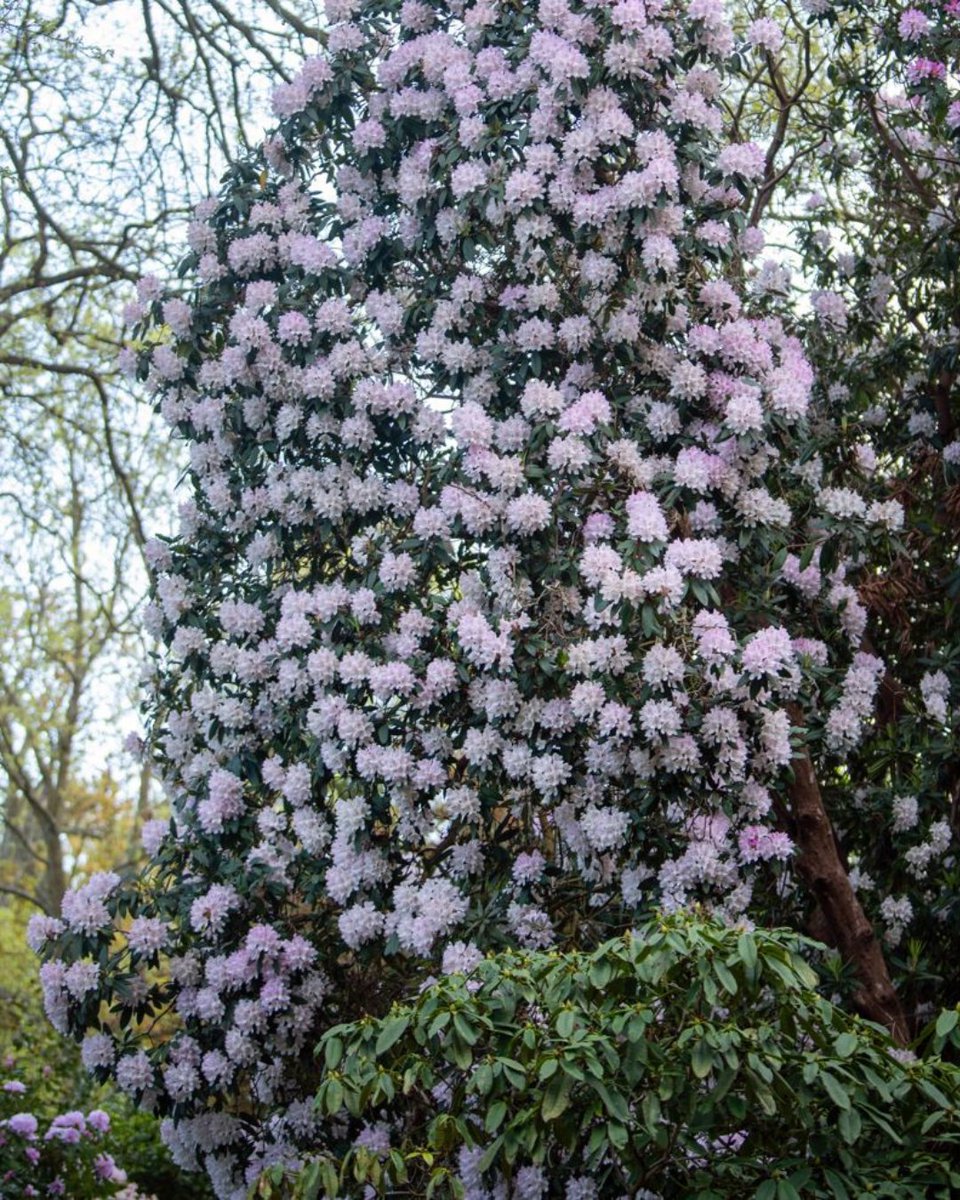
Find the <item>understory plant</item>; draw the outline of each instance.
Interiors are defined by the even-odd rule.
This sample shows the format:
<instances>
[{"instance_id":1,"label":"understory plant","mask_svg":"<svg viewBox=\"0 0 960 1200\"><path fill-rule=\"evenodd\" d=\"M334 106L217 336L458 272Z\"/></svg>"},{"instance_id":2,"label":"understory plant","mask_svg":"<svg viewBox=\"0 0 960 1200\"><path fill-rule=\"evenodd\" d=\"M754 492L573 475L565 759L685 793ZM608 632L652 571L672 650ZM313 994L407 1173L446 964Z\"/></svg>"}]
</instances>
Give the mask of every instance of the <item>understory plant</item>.
<instances>
[{"instance_id":1,"label":"understory plant","mask_svg":"<svg viewBox=\"0 0 960 1200\"><path fill-rule=\"evenodd\" d=\"M513 1196L593 1200L640 1196L679 1200L787 1200L881 1196L930 1200L955 1195L960 1181L960 1069L895 1048L887 1032L825 1000L809 962L823 950L786 930L748 930L677 914L652 921L588 953L506 950L433 982L379 1019L369 1017L330 1029L317 1048L323 1067L317 1105L336 1132L335 1153L313 1159L293 1182L279 1170L263 1180L258 1196L438 1196L469 1200Z\"/></svg>"}]
</instances>

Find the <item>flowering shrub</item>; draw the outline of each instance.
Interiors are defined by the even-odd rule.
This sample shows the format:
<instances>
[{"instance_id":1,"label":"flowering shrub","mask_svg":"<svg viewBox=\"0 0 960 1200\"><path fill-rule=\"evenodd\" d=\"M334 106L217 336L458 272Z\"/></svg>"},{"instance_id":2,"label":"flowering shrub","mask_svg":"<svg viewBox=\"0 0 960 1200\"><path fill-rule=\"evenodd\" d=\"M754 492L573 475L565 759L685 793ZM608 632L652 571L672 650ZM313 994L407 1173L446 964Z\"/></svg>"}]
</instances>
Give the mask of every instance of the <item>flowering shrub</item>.
<instances>
[{"instance_id":1,"label":"flowering shrub","mask_svg":"<svg viewBox=\"0 0 960 1200\"><path fill-rule=\"evenodd\" d=\"M318 1181L325 1196L409 1194L479 1200L499 1196L585 1200L617 1196L768 1198L881 1194L925 1200L957 1194L959 1069L895 1054L882 1032L828 1004L812 988L817 978L799 955L812 949L785 931L753 932L674 915L585 954L507 950L435 982L381 1019L368 1018L327 1031L318 1050L326 1062L317 1100L338 1131L332 1154L308 1165L292 1188L275 1171L263 1181L258 1196L307 1195Z\"/></svg>"},{"instance_id":2,"label":"flowering shrub","mask_svg":"<svg viewBox=\"0 0 960 1200\"><path fill-rule=\"evenodd\" d=\"M325 1027L383 1012L419 978L473 966L486 951L590 948L634 926L645 913L703 903L727 921L781 912L800 922L811 897L856 975L855 1004L905 1039L906 1023L825 810L817 776L836 781L870 729L888 666L869 641L862 593L879 563L901 552L902 506L865 458L817 451L836 442L831 393L817 383L782 286L764 287L763 236L744 206L769 169L763 147L724 136L722 64L736 44L720 0L456 2L328 0L328 45L275 97L279 126L260 155L236 164L190 226L184 297L147 278L128 314L136 344L125 357L190 450L190 487L178 537L149 548L157 580L147 622L164 645L152 675L147 746L166 779L173 818L146 828L150 865L136 880L102 872L67 897L61 917L32 923L49 1016L82 1039L85 1064L161 1114L179 1164L206 1166L219 1196L238 1200L262 1171L340 1135L314 1108L310 1050ZM952 713L947 671L907 683L927 726ZM812 299L817 319L840 337L849 316L827 287ZM889 936L911 922L910 900L892 891L879 898ZM947 857L953 833L931 823L922 833L927 870ZM748 33L756 52L774 53L775 31L759 22Z\"/></svg>"},{"instance_id":3,"label":"flowering shrub","mask_svg":"<svg viewBox=\"0 0 960 1200\"><path fill-rule=\"evenodd\" d=\"M5 1200L19 1200L23 1197L61 1196L73 1200L92 1200L119 1194L128 1179L107 1149L111 1117L101 1109L94 1109L85 1114L79 1111L63 1112L50 1119L37 1117L30 1109L30 1089L18 1078L7 1078L0 1086L0 1196Z\"/></svg>"}]
</instances>

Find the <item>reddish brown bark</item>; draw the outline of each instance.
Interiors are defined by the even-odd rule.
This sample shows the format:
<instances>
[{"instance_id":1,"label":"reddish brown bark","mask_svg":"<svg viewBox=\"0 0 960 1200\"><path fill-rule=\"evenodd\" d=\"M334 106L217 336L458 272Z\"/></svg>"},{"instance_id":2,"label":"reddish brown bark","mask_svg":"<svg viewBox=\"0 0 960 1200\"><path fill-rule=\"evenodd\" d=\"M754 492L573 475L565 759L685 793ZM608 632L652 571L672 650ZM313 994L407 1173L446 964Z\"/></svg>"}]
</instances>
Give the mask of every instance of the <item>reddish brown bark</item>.
<instances>
[{"instance_id":1,"label":"reddish brown bark","mask_svg":"<svg viewBox=\"0 0 960 1200\"><path fill-rule=\"evenodd\" d=\"M951 439L954 429L954 421L951 402L951 393L955 378L948 371L944 370L939 375L932 388L932 395L938 423L938 432L945 442Z\"/></svg>"},{"instance_id":2,"label":"reddish brown bark","mask_svg":"<svg viewBox=\"0 0 960 1200\"><path fill-rule=\"evenodd\" d=\"M909 1027L872 924L864 913L839 854L833 831L809 754L804 750L792 760L795 778L790 790L794 835L798 850L797 869L816 901L830 934L830 940L853 969L859 985L853 1000L864 1017L886 1027L896 1042L902 1046L909 1041ZM796 725L802 725L802 714L793 709L790 720Z\"/></svg>"}]
</instances>

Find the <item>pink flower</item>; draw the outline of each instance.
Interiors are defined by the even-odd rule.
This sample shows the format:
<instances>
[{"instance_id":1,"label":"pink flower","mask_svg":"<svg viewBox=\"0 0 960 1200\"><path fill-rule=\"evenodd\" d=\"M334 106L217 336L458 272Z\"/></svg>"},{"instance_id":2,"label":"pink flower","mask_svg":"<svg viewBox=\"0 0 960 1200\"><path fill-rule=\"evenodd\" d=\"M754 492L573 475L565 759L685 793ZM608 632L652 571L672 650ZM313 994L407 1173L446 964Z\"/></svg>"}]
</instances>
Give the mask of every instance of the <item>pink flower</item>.
<instances>
[{"instance_id":1,"label":"pink flower","mask_svg":"<svg viewBox=\"0 0 960 1200\"><path fill-rule=\"evenodd\" d=\"M742 859L746 862L765 861L771 859L786 860L793 851L793 843L787 835L762 826L751 825L744 828L739 834L738 842Z\"/></svg>"},{"instance_id":2,"label":"pink flower","mask_svg":"<svg viewBox=\"0 0 960 1200\"><path fill-rule=\"evenodd\" d=\"M918 58L908 68L908 78L911 83L916 84L926 79L935 80L941 80L945 79L946 69L944 63L924 58Z\"/></svg>"},{"instance_id":3,"label":"pink flower","mask_svg":"<svg viewBox=\"0 0 960 1200\"><path fill-rule=\"evenodd\" d=\"M163 290L161 282L156 276L150 275L145 275L138 280L136 286L138 300L144 303L150 303L160 298Z\"/></svg>"},{"instance_id":4,"label":"pink flower","mask_svg":"<svg viewBox=\"0 0 960 1200\"><path fill-rule=\"evenodd\" d=\"M763 148L752 142L728 145L718 156L718 165L725 175L739 174L748 179L758 179L762 177L765 169L766 154Z\"/></svg>"},{"instance_id":5,"label":"pink flower","mask_svg":"<svg viewBox=\"0 0 960 1200\"><path fill-rule=\"evenodd\" d=\"M584 523L583 530L583 537L585 542L592 542L605 539L611 536L615 528L615 523L608 513L596 512L589 515Z\"/></svg>"},{"instance_id":6,"label":"pink flower","mask_svg":"<svg viewBox=\"0 0 960 1200\"><path fill-rule=\"evenodd\" d=\"M898 29L902 38L912 41L919 40L929 31L929 20L923 12L915 8L911 8L904 11L899 18Z\"/></svg>"},{"instance_id":7,"label":"pink flower","mask_svg":"<svg viewBox=\"0 0 960 1200\"><path fill-rule=\"evenodd\" d=\"M758 18L749 25L746 32L747 40L752 46L766 50L775 55L782 46L784 39L783 32L778 22L771 18Z\"/></svg>"},{"instance_id":8,"label":"pink flower","mask_svg":"<svg viewBox=\"0 0 960 1200\"><path fill-rule=\"evenodd\" d=\"M378 148L384 146L386 141L386 132L380 121L369 119L358 123L353 134L353 142L354 148L358 153L362 153L371 148Z\"/></svg>"},{"instance_id":9,"label":"pink flower","mask_svg":"<svg viewBox=\"0 0 960 1200\"><path fill-rule=\"evenodd\" d=\"M639 540L645 542L667 541L668 531L665 516L655 496L647 492L636 492L626 500L626 509L628 517L628 533Z\"/></svg>"},{"instance_id":10,"label":"pink flower","mask_svg":"<svg viewBox=\"0 0 960 1200\"><path fill-rule=\"evenodd\" d=\"M285 313L279 318L277 335L280 342L291 345L305 345L310 342L312 335L311 324L304 314L295 311Z\"/></svg>"},{"instance_id":11,"label":"pink flower","mask_svg":"<svg viewBox=\"0 0 960 1200\"><path fill-rule=\"evenodd\" d=\"M584 392L577 401L561 414L558 423L558 428L564 432L587 435L593 432L597 425L609 422L611 418L611 408L607 399L598 391Z\"/></svg>"},{"instance_id":12,"label":"pink flower","mask_svg":"<svg viewBox=\"0 0 960 1200\"><path fill-rule=\"evenodd\" d=\"M535 533L547 527L550 522L551 512L549 504L544 498L532 492L528 492L510 501L506 509L506 523L508 528L522 536Z\"/></svg>"},{"instance_id":13,"label":"pink flower","mask_svg":"<svg viewBox=\"0 0 960 1200\"><path fill-rule=\"evenodd\" d=\"M792 668L795 664L795 655L792 642L786 630L776 627L768 627L753 635L744 647L742 657L743 670L748 677L757 678L767 675L775 675L783 670Z\"/></svg>"}]
</instances>

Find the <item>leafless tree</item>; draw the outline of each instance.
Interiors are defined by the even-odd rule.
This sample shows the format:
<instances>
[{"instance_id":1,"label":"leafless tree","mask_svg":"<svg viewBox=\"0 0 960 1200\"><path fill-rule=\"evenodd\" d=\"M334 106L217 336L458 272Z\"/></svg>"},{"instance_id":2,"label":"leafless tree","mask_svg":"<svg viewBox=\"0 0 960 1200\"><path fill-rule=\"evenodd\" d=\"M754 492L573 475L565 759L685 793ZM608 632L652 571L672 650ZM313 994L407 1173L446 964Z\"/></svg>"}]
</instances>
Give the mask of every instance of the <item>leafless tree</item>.
<instances>
[{"instance_id":1,"label":"leafless tree","mask_svg":"<svg viewBox=\"0 0 960 1200\"><path fill-rule=\"evenodd\" d=\"M129 686L140 646L134 613L147 585L141 551L152 529L170 527L176 454L139 397L129 389L116 367L123 309L141 273L172 275L191 205L214 189L229 154L259 139L269 121L269 92L318 41L320 17L308 4L289 8L277 0L33 0L0 0L0 624L0 894L23 896L54 912L72 872L129 857L128 839L150 797L145 775L103 766L120 742L113 720L132 703ZM125 825L122 837L109 801L120 788Z\"/></svg>"}]
</instances>

